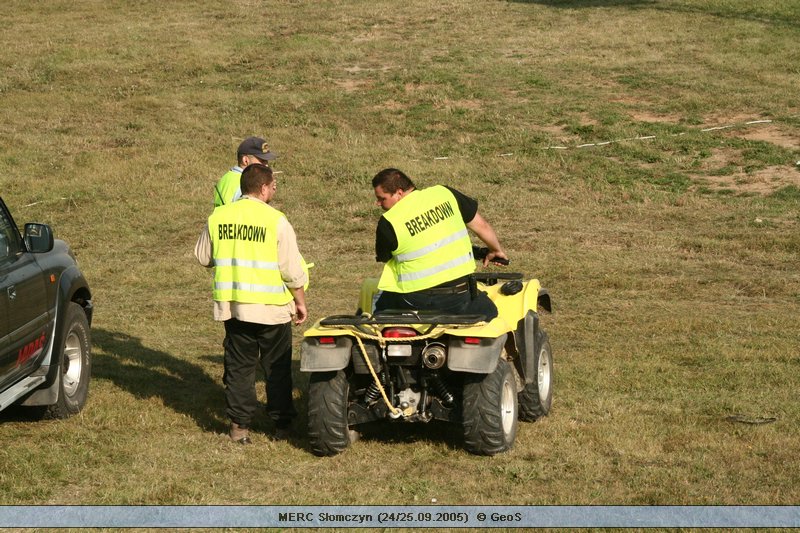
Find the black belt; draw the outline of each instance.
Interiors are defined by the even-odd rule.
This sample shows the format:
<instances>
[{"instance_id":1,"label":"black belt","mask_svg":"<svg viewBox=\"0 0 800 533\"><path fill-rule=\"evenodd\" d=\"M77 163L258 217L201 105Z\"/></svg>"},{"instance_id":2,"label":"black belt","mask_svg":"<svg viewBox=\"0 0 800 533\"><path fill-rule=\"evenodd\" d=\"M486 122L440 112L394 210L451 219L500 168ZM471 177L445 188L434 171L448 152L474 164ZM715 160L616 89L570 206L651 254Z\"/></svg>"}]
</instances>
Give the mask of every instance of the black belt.
<instances>
[{"instance_id":1,"label":"black belt","mask_svg":"<svg viewBox=\"0 0 800 533\"><path fill-rule=\"evenodd\" d=\"M456 285L448 286L441 286L433 287L426 289L418 291L419 293L439 295L446 295L459 294L464 293L469 291L469 282L463 282Z\"/></svg>"}]
</instances>

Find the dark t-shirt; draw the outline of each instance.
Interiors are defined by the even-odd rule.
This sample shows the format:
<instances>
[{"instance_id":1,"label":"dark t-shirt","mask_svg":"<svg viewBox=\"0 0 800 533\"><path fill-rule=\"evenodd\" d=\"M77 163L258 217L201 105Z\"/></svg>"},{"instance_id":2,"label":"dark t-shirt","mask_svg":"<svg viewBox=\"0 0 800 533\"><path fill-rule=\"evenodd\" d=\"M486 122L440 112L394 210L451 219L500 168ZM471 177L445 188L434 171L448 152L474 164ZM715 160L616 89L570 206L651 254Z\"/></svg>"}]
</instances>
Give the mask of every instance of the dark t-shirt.
<instances>
[{"instance_id":1,"label":"dark t-shirt","mask_svg":"<svg viewBox=\"0 0 800 533\"><path fill-rule=\"evenodd\" d=\"M381 262L388 262L392 257L392 252L397 249L398 245L397 237L393 227L383 215L378 222L376 230L376 242L375 246L376 254L376 261ZM477 212L479 202L450 187L445 186L455 197L465 225L472 221Z\"/></svg>"}]
</instances>

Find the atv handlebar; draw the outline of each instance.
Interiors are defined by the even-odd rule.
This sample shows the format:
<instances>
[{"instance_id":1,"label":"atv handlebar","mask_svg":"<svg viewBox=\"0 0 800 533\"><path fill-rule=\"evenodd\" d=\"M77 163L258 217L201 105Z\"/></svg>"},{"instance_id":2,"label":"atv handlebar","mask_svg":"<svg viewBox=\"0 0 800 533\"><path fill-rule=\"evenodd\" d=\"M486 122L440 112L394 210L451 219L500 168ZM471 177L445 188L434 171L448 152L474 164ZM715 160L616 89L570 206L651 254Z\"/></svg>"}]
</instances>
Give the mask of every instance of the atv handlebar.
<instances>
[{"instance_id":1,"label":"atv handlebar","mask_svg":"<svg viewBox=\"0 0 800 533\"><path fill-rule=\"evenodd\" d=\"M479 247L473 244L472 249L473 253L473 257L477 260L481 260L485 259L490 252L489 247ZM499 265L504 266L508 266L511 260L503 258L495 257L489 262Z\"/></svg>"}]
</instances>

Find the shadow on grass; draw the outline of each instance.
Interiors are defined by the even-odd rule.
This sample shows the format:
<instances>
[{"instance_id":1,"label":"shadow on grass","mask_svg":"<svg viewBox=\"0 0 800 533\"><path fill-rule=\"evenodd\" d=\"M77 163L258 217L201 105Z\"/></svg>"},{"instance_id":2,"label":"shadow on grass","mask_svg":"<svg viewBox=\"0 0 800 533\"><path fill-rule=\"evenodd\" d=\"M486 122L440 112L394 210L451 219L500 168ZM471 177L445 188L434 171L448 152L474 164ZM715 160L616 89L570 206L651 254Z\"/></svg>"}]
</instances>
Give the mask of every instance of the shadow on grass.
<instances>
[{"instance_id":1,"label":"shadow on grass","mask_svg":"<svg viewBox=\"0 0 800 533\"><path fill-rule=\"evenodd\" d=\"M463 449L464 443L461 425L440 421L432 421L428 423L408 423L400 421L379 421L363 425L357 428L361 433L361 440L385 444L399 444L428 443L443 444L452 450Z\"/></svg>"},{"instance_id":2,"label":"shadow on grass","mask_svg":"<svg viewBox=\"0 0 800 533\"><path fill-rule=\"evenodd\" d=\"M166 406L193 419L202 430L218 433L228 433L228 420L225 414L225 403L224 388L221 382L209 377L203 367L161 351L151 349L143 346L140 340L126 334L99 329L92 331L93 344L104 351L107 355L95 359L93 374L99 378L107 379L140 399L159 398ZM287 442L300 449L308 450L306 434L306 403L301 399L294 399L298 415L294 425L294 434ZM261 403L251 424L251 432L274 435L274 424L266 414L265 406ZM292 360L293 385L295 389L307 390L308 377L299 372L299 362ZM265 380L261 368L256 368L256 391L265 391ZM220 366L224 365L222 355L204 355L197 358Z\"/></svg>"},{"instance_id":3,"label":"shadow on grass","mask_svg":"<svg viewBox=\"0 0 800 533\"><path fill-rule=\"evenodd\" d=\"M158 398L167 406L194 419L198 426L206 431L227 432L227 422L224 418L224 394L222 385L207 375L202 367L164 352L142 346L141 340L123 333L99 329L92 329L92 343L107 355L94 358L93 377L106 379L140 399Z\"/></svg>"}]
</instances>

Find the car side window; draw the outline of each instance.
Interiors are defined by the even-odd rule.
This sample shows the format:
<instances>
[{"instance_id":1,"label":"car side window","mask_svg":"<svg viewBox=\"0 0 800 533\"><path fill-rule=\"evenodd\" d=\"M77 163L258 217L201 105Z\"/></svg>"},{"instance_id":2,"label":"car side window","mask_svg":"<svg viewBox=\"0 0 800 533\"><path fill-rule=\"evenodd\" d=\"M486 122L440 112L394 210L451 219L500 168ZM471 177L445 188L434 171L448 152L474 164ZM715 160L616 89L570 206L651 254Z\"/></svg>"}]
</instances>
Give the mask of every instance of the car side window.
<instances>
[{"instance_id":1,"label":"car side window","mask_svg":"<svg viewBox=\"0 0 800 533\"><path fill-rule=\"evenodd\" d=\"M4 211L0 208L0 262L4 262L9 259L17 255L21 249L21 245L19 233L11 220Z\"/></svg>"}]
</instances>

